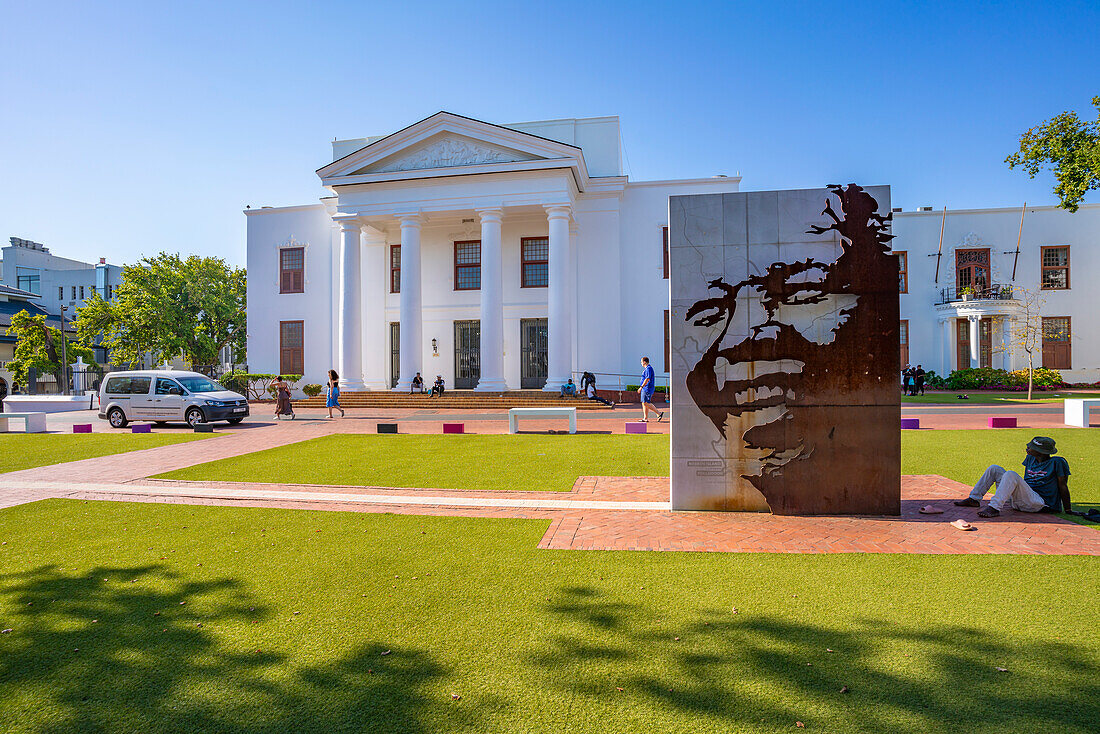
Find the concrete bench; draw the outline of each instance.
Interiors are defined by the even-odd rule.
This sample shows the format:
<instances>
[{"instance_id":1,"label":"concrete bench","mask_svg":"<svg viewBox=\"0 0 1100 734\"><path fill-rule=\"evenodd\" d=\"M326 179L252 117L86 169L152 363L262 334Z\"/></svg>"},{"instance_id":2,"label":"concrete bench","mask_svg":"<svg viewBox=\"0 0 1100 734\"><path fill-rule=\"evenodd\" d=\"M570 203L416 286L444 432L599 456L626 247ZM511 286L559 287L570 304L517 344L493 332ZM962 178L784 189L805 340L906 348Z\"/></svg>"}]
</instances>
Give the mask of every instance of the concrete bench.
<instances>
[{"instance_id":1,"label":"concrete bench","mask_svg":"<svg viewBox=\"0 0 1100 734\"><path fill-rule=\"evenodd\" d=\"M464 423L442 423L442 434L464 434Z\"/></svg>"},{"instance_id":2,"label":"concrete bench","mask_svg":"<svg viewBox=\"0 0 1100 734\"><path fill-rule=\"evenodd\" d=\"M1100 406L1100 399L1064 399L1064 422L1068 425L1088 428L1090 425L1090 417L1089 413L1091 408Z\"/></svg>"},{"instance_id":3,"label":"concrete bench","mask_svg":"<svg viewBox=\"0 0 1100 734\"><path fill-rule=\"evenodd\" d=\"M0 432L9 432L9 419L21 419L24 423L24 433L42 433L46 432L46 412L7 412L5 413L0 413Z\"/></svg>"},{"instance_id":4,"label":"concrete bench","mask_svg":"<svg viewBox=\"0 0 1100 734\"><path fill-rule=\"evenodd\" d=\"M907 429L919 429L920 425L919 418L900 418L900 428L904 430Z\"/></svg>"},{"instance_id":5,"label":"concrete bench","mask_svg":"<svg viewBox=\"0 0 1100 734\"><path fill-rule=\"evenodd\" d=\"M988 417L987 424L989 428L1017 428L1017 418L1015 417L1002 416L996 417L992 416Z\"/></svg>"},{"instance_id":6,"label":"concrete bench","mask_svg":"<svg viewBox=\"0 0 1100 734\"><path fill-rule=\"evenodd\" d=\"M625 434L647 434L647 423L635 421L636 422L629 422L625 423Z\"/></svg>"},{"instance_id":7,"label":"concrete bench","mask_svg":"<svg viewBox=\"0 0 1100 734\"><path fill-rule=\"evenodd\" d=\"M131 432L134 434L140 434L151 433L152 424L148 423L135 423L131 425Z\"/></svg>"},{"instance_id":8,"label":"concrete bench","mask_svg":"<svg viewBox=\"0 0 1100 734\"><path fill-rule=\"evenodd\" d=\"M569 434L576 434L576 407L531 407L529 408L509 408L509 433L513 434L517 433L517 423L519 418L569 418Z\"/></svg>"},{"instance_id":9,"label":"concrete bench","mask_svg":"<svg viewBox=\"0 0 1100 734\"><path fill-rule=\"evenodd\" d=\"M75 424L71 427L74 434L92 434L92 424Z\"/></svg>"},{"instance_id":10,"label":"concrete bench","mask_svg":"<svg viewBox=\"0 0 1100 734\"><path fill-rule=\"evenodd\" d=\"M398 434L398 424L394 423L378 423L376 429L378 434Z\"/></svg>"}]
</instances>

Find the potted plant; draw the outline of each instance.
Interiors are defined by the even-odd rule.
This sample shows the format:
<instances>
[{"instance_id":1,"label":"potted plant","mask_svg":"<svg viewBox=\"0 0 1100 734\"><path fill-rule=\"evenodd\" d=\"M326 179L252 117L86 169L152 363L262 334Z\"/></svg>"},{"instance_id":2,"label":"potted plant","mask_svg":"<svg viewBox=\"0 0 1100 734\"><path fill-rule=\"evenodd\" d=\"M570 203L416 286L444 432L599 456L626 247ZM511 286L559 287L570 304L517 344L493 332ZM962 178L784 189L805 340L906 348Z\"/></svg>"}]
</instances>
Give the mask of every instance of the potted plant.
<instances>
[{"instance_id":1,"label":"potted plant","mask_svg":"<svg viewBox=\"0 0 1100 734\"><path fill-rule=\"evenodd\" d=\"M960 288L958 292L961 300L965 301L969 301L973 298L975 291L971 286L965 286Z\"/></svg>"}]
</instances>

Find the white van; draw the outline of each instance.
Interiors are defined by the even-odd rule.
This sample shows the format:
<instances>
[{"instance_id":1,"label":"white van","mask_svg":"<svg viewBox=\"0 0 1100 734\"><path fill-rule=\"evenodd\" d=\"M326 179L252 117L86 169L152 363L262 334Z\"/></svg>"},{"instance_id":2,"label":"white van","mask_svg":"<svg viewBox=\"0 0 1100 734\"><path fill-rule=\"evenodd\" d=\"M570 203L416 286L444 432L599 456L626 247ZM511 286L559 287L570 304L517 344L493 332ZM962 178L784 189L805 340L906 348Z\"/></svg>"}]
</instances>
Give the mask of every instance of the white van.
<instances>
[{"instance_id":1,"label":"white van","mask_svg":"<svg viewBox=\"0 0 1100 734\"><path fill-rule=\"evenodd\" d=\"M204 375L194 372L170 370L112 371L104 376L100 390L100 419L106 419L113 428L123 428L132 420L146 420L161 424L171 421L184 422L192 426L201 423L225 420L232 424L238 424L249 415L249 406L244 396L228 390Z\"/></svg>"}]
</instances>

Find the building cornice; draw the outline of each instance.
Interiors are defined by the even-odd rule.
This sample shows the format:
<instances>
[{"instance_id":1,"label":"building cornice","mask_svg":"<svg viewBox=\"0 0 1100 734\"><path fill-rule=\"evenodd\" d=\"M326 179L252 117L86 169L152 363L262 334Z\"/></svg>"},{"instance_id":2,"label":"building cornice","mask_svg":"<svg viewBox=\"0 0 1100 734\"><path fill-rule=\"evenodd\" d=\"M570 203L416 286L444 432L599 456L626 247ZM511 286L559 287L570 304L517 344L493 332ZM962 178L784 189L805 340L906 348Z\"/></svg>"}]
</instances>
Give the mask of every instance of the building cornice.
<instances>
[{"instance_id":1,"label":"building cornice","mask_svg":"<svg viewBox=\"0 0 1100 734\"><path fill-rule=\"evenodd\" d=\"M986 214L1012 212L1019 213L1022 207L989 207L987 208L963 209L947 209L947 216L962 214ZM931 211L911 211L893 212L893 219L906 218L931 217L943 218L943 208ZM1039 211L1061 211L1068 214L1072 213L1056 205L1037 205L1025 207L1028 212ZM1079 210L1100 210L1100 203L1094 204L1079 204Z\"/></svg>"},{"instance_id":2,"label":"building cornice","mask_svg":"<svg viewBox=\"0 0 1100 734\"><path fill-rule=\"evenodd\" d=\"M663 180L641 181L629 181L626 188L637 188L676 185L726 185L732 182L739 185L742 179L740 176L722 176L718 177L697 178L689 179Z\"/></svg>"},{"instance_id":3,"label":"building cornice","mask_svg":"<svg viewBox=\"0 0 1100 734\"><path fill-rule=\"evenodd\" d=\"M247 209L242 212L247 216L262 214L280 212L305 211L315 209L324 209L324 204L319 204L297 205L274 207L267 206L254 209Z\"/></svg>"}]
</instances>

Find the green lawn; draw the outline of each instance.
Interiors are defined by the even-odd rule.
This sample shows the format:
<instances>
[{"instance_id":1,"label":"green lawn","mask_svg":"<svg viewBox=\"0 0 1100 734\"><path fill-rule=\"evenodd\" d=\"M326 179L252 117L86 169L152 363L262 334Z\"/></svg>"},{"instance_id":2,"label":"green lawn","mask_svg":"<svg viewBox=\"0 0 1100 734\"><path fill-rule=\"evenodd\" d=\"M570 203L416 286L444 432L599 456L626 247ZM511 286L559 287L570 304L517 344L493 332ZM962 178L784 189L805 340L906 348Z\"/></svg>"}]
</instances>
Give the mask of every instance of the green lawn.
<instances>
[{"instance_id":1,"label":"green lawn","mask_svg":"<svg viewBox=\"0 0 1100 734\"><path fill-rule=\"evenodd\" d=\"M210 437L207 435L190 433L170 434L95 433L91 434L8 434L0 434L0 473L150 448Z\"/></svg>"},{"instance_id":2,"label":"green lawn","mask_svg":"<svg viewBox=\"0 0 1100 734\"><path fill-rule=\"evenodd\" d=\"M0 511L0 629L12 630L0 636L0 718L5 732L600 732L783 732L804 721L806 731L860 733L1093 732L1100 713L1100 606L1096 605L1095 559L1067 557L723 554L537 551L548 522L50 500Z\"/></svg>"},{"instance_id":3,"label":"green lawn","mask_svg":"<svg viewBox=\"0 0 1100 734\"><path fill-rule=\"evenodd\" d=\"M1026 392L990 392L961 390L957 392L928 393L924 395L912 396L901 396L901 404L957 404L961 405L974 404L1027 404L1060 403L1066 398L1076 398L1091 399L1100 398L1100 393L1034 392L1032 401L1026 400ZM963 400L959 399L957 395L967 395L969 399Z\"/></svg>"},{"instance_id":4,"label":"green lawn","mask_svg":"<svg viewBox=\"0 0 1100 734\"><path fill-rule=\"evenodd\" d=\"M341 435L329 436L173 471L157 477L188 480L272 482L493 490L570 490L578 476L667 476L669 472L669 445L667 436L583 435Z\"/></svg>"}]
</instances>

